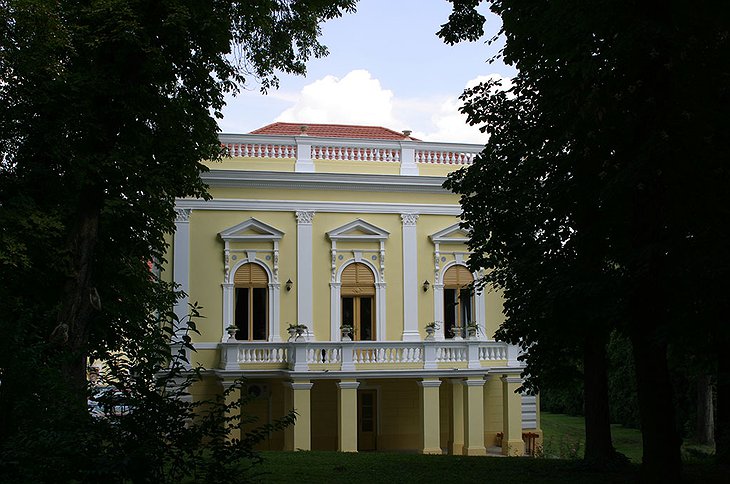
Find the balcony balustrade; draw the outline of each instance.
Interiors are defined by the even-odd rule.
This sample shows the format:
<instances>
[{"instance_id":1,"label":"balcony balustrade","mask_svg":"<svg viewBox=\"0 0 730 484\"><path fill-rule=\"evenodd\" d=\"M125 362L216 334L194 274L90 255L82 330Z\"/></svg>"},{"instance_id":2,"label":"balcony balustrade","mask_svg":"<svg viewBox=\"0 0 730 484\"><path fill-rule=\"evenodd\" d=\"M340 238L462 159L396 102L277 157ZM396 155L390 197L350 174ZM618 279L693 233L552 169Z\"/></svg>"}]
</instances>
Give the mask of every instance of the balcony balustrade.
<instances>
[{"instance_id":1,"label":"balcony balustrade","mask_svg":"<svg viewBox=\"0 0 730 484\"><path fill-rule=\"evenodd\" d=\"M305 136L283 136L240 134L221 134L219 137L221 144L231 158L241 157L259 159L296 159L295 172L314 172L314 160L398 163L401 167L401 175L418 175L418 164L456 165L471 164L475 156L482 151L483 145L448 143L440 143L406 140L401 141L339 138L324 138Z\"/></svg>"},{"instance_id":2,"label":"balcony balustrade","mask_svg":"<svg viewBox=\"0 0 730 484\"><path fill-rule=\"evenodd\" d=\"M221 368L227 370L254 369L278 369L296 371L341 371L345 372L417 369L429 370L458 368L475 369L493 366L521 366L517 360L518 348L501 342L472 340L446 341L346 341L336 342L299 340L284 343L231 341L220 343L221 353Z\"/></svg>"}]
</instances>

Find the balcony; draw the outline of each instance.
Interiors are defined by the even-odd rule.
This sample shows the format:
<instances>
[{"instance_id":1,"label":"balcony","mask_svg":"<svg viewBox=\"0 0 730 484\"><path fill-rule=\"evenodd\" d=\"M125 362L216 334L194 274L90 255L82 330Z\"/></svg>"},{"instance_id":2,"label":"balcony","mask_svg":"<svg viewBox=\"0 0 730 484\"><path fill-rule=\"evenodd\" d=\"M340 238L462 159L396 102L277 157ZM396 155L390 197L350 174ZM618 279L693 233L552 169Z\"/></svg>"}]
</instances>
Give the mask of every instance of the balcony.
<instances>
[{"instance_id":1,"label":"balcony","mask_svg":"<svg viewBox=\"0 0 730 484\"><path fill-rule=\"evenodd\" d=\"M274 159L295 159L295 172L314 172L314 161L346 161L391 163L400 164L400 175L418 175L418 164L453 165L466 165L471 164L475 156L483 150L483 145L448 143L440 143L405 140L400 141L338 138L324 138L305 136L262 135L242 134L221 134L219 138L228 155L233 158Z\"/></svg>"},{"instance_id":2,"label":"balcony","mask_svg":"<svg viewBox=\"0 0 730 484\"><path fill-rule=\"evenodd\" d=\"M331 372L381 372L411 370L476 370L494 367L520 367L517 357L519 349L515 346L495 341L464 340L454 341L403 341L311 342L301 340L281 343L232 341L220 343L221 355L220 368L224 370L284 370L294 372L326 371Z\"/></svg>"}]
</instances>

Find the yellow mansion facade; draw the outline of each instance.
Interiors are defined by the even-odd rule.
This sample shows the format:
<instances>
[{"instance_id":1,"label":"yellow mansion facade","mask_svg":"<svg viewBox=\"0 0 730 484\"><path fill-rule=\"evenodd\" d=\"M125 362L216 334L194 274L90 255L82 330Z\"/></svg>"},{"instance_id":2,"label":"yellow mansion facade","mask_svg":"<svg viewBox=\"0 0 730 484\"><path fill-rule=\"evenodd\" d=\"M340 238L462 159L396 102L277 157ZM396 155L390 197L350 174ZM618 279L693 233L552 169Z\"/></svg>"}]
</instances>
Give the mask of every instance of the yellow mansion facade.
<instances>
[{"instance_id":1,"label":"yellow mansion facade","mask_svg":"<svg viewBox=\"0 0 730 484\"><path fill-rule=\"evenodd\" d=\"M493 452L520 456L525 450L523 435L541 435L536 397L515 393L521 382L517 348L492 339L502 317L501 295L489 290L473 293L467 287L478 275L467 271L467 233L459 227L459 198L441 187L447 173L470 163L482 146L419 141L404 133L378 127L275 123L247 135L220 135L229 156L221 162L209 163L210 172L203 175L213 199L178 199L177 218L167 273L188 295L175 309L182 318L189 302L198 302L205 318L198 321L191 361L212 369L193 391L200 398L219 393L242 375L248 381L244 390L257 398L243 410L267 422L295 409L298 415L296 425L267 439L264 449L365 451L392 450L479 455Z\"/></svg>"}]
</instances>

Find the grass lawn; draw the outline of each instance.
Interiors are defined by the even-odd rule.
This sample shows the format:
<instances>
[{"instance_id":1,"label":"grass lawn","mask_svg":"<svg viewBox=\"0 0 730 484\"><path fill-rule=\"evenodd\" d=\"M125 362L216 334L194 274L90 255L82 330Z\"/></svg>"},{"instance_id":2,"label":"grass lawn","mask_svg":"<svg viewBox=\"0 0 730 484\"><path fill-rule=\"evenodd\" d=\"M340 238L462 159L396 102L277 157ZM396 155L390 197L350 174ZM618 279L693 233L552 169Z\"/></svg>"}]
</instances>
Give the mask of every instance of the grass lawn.
<instances>
[{"instance_id":1,"label":"grass lawn","mask_svg":"<svg viewBox=\"0 0 730 484\"><path fill-rule=\"evenodd\" d=\"M578 461L547 459L451 456L369 452L364 453L308 452L264 452L265 463L257 468L265 473L261 478L261 482L272 483L377 483L381 482L396 483L432 483L445 484L453 482L468 483L474 482L567 483L589 482L598 484L635 480L636 468L608 473L589 472Z\"/></svg>"},{"instance_id":2,"label":"grass lawn","mask_svg":"<svg viewBox=\"0 0 730 484\"><path fill-rule=\"evenodd\" d=\"M632 462L628 467L610 471L598 472L585 468L578 458L583 456L584 426L582 418L542 413L542 425L546 438L546 458L520 458L476 457L368 452L358 453L314 452L264 452L264 463L256 468L260 474L259 481L265 483L392 483L446 484L452 482L469 483L496 482L501 483L628 483L639 482L639 463L641 459L641 433L634 429L628 429L617 425L612 428L614 444L618 450L628 456ZM705 460L685 463L685 483L729 483L728 475Z\"/></svg>"},{"instance_id":3,"label":"grass lawn","mask_svg":"<svg viewBox=\"0 0 730 484\"><path fill-rule=\"evenodd\" d=\"M584 449L585 435L584 419L579 417L541 412L541 424L544 434L544 448L546 456L564 458L582 458ZM640 431L636 429L626 428L615 423L612 427L612 436L614 447L629 458L632 463L640 463L642 456L642 436Z\"/></svg>"}]
</instances>

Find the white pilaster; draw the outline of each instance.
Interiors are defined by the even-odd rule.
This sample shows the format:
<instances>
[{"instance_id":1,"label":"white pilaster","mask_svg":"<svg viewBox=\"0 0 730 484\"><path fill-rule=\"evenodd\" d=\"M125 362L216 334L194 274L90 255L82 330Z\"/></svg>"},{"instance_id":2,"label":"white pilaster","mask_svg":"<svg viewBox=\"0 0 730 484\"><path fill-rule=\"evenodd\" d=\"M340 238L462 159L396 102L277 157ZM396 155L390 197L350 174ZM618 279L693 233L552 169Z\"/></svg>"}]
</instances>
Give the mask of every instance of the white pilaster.
<instances>
[{"instance_id":1,"label":"white pilaster","mask_svg":"<svg viewBox=\"0 0 730 484\"><path fill-rule=\"evenodd\" d=\"M269 312L270 315L269 320L269 341L276 342L282 342L280 327L280 289L281 285L278 283L270 283L268 286L269 299L270 303Z\"/></svg>"},{"instance_id":2,"label":"white pilaster","mask_svg":"<svg viewBox=\"0 0 730 484\"><path fill-rule=\"evenodd\" d=\"M315 213L314 211L296 211L297 227L297 283L296 287L297 295L297 322L306 324L312 329L314 325L313 316L313 265L312 261L313 255L313 233L312 224Z\"/></svg>"},{"instance_id":3,"label":"white pilaster","mask_svg":"<svg viewBox=\"0 0 730 484\"><path fill-rule=\"evenodd\" d=\"M222 284L223 298L223 313L222 342L226 342L229 336L226 331L226 328L234 324L234 284L232 283L226 282Z\"/></svg>"},{"instance_id":4,"label":"white pilaster","mask_svg":"<svg viewBox=\"0 0 730 484\"><path fill-rule=\"evenodd\" d=\"M341 333L340 328L341 324L340 301L340 291L341 283L337 282L331 282L330 285L331 290L330 301L330 341L341 341Z\"/></svg>"},{"instance_id":5,"label":"white pilaster","mask_svg":"<svg viewBox=\"0 0 730 484\"><path fill-rule=\"evenodd\" d=\"M403 256L403 322L404 326L402 338L403 341L415 341L420 340L418 328L418 290L419 286L418 277L417 237L416 224L418 218L418 214L413 214L405 213L400 215L402 220Z\"/></svg>"},{"instance_id":6,"label":"white pilaster","mask_svg":"<svg viewBox=\"0 0 730 484\"><path fill-rule=\"evenodd\" d=\"M190 226L189 222L192 211L191 209L176 209L176 214L173 255L173 280L185 294L175 303L174 312L181 321L185 321L188 314L189 292L190 243Z\"/></svg>"}]
</instances>

